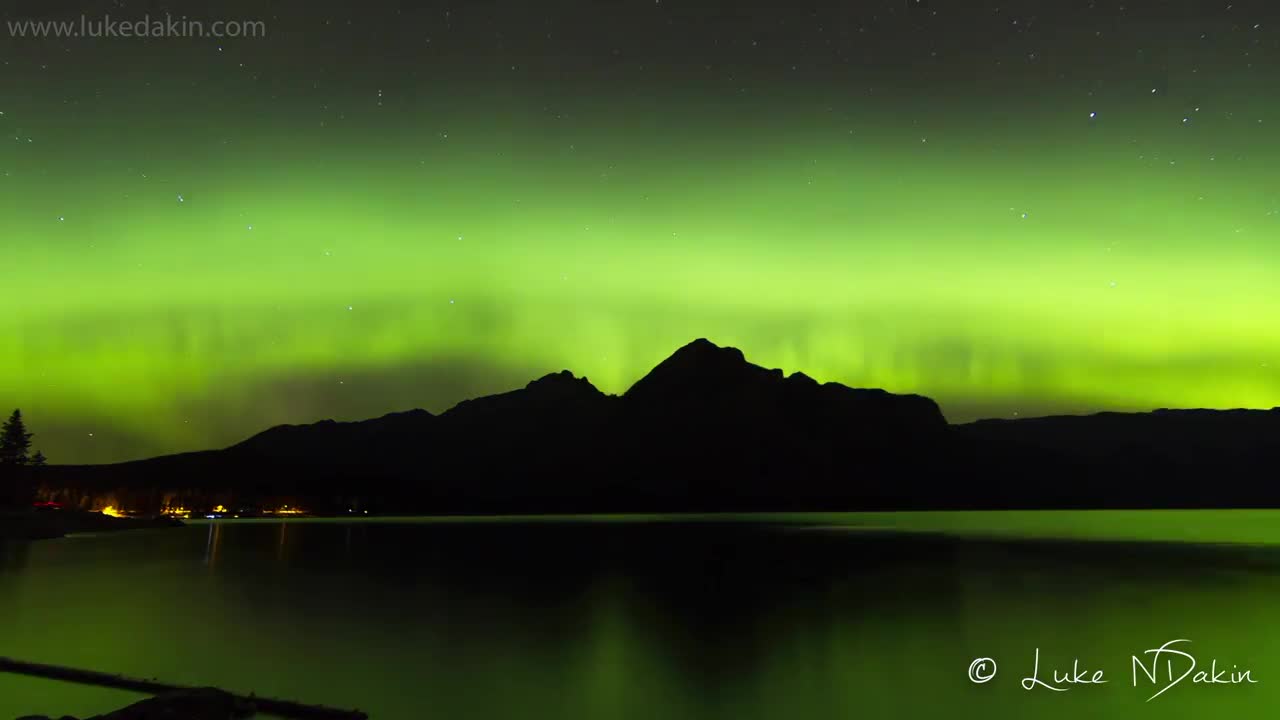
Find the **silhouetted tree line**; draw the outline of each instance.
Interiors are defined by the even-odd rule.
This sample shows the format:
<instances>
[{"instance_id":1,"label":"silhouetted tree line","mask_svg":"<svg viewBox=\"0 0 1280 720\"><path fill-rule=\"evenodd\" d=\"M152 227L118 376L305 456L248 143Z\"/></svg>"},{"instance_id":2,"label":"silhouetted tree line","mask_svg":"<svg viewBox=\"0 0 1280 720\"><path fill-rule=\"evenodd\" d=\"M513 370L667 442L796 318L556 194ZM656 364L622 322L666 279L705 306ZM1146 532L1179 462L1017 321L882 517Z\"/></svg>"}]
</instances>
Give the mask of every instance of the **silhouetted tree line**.
<instances>
[{"instance_id":1,"label":"silhouetted tree line","mask_svg":"<svg viewBox=\"0 0 1280 720\"><path fill-rule=\"evenodd\" d=\"M15 505L29 504L34 493L37 473L47 464L45 456L38 450L31 455L31 440L35 435L27 430L20 410L16 408L0 429L0 504Z\"/></svg>"}]
</instances>

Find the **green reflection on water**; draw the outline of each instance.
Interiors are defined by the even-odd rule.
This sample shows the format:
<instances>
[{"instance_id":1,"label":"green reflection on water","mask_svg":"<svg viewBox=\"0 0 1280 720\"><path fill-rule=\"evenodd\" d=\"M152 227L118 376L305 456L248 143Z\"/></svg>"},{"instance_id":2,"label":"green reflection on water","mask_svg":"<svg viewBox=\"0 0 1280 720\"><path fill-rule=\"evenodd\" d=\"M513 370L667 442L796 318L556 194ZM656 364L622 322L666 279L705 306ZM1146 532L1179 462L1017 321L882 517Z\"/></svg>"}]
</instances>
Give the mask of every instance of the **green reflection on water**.
<instances>
[{"instance_id":1,"label":"green reflection on water","mask_svg":"<svg viewBox=\"0 0 1280 720\"><path fill-rule=\"evenodd\" d=\"M548 718L1071 717L1199 717L1249 714L1280 699L1280 655L1270 629L1280 564L1280 511L839 514L758 516L447 519L206 523L179 530L68 539L0 547L0 655L364 709L376 718ZM1257 685L1177 687L1148 704L1149 687L1132 688L1130 656L1176 637L1189 637L1198 658L1252 669ZM0 675L0 718L34 712L87 716L127 704L131 695ZM1104 670L1109 684L1053 693L1020 689L1039 646L1042 678L1072 665ZM972 658L996 657L1000 674L986 685L972 685L965 675ZM1124 541L1131 542L1007 542L977 536ZM866 531L869 527L974 536L964 539ZM1216 548L1152 540L1245 543Z\"/></svg>"}]
</instances>

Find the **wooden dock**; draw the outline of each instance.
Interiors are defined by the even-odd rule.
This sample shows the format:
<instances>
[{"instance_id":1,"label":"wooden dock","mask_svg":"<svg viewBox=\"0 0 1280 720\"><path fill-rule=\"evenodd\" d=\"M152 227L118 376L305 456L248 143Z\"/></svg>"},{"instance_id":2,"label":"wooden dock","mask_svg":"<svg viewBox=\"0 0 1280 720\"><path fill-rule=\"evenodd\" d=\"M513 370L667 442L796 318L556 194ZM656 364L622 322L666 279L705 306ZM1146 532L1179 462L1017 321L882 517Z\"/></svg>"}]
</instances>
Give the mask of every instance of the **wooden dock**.
<instances>
[{"instance_id":1,"label":"wooden dock","mask_svg":"<svg viewBox=\"0 0 1280 720\"><path fill-rule=\"evenodd\" d=\"M61 666L33 663L0 657L0 672L5 672L67 682L122 690L158 696L196 693L210 689L174 685L152 680L146 680ZM365 713L355 710L342 710L290 701L241 695L220 691L237 702L257 713L295 720L369 720Z\"/></svg>"}]
</instances>

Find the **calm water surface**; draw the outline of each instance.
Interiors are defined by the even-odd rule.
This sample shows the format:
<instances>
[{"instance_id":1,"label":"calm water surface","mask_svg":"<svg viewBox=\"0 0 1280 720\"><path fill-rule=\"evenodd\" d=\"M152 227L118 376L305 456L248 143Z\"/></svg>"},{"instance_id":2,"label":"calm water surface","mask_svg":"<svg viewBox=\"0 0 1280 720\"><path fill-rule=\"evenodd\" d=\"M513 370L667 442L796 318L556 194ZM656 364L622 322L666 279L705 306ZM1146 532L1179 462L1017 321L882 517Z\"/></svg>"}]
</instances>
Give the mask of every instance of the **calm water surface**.
<instances>
[{"instance_id":1,"label":"calm water surface","mask_svg":"<svg viewBox=\"0 0 1280 720\"><path fill-rule=\"evenodd\" d=\"M362 709L378 720L445 718L672 719L919 718L1248 717L1280 704L1280 543L1280 513L978 513L562 520L210 523L186 528L0 546L0 655ZM0 675L0 719L30 713L94 715L138 699L129 694ZM1142 675L1134 688L1130 656L1176 638L1188 638L1200 664L1251 670L1257 684L1191 685L1190 678L1148 703L1156 688ZM1080 668L1103 671L1108 684L1075 686L1066 692L1021 689L1039 647L1042 679L1080 659ZM988 684L970 683L968 669L976 657L995 657L999 672ZM1238 543L1224 546L1131 540L1150 538ZM944 531L916 536L867 528Z\"/></svg>"}]
</instances>

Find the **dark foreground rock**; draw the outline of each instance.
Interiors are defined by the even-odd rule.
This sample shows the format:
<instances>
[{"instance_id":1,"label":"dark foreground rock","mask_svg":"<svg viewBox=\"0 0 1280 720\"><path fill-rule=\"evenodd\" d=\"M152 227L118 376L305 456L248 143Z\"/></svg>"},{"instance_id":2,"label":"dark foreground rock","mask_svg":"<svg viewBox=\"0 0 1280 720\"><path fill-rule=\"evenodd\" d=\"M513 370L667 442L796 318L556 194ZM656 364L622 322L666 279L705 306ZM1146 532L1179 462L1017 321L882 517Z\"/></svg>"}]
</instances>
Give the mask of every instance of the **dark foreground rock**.
<instances>
[{"instance_id":1,"label":"dark foreground rock","mask_svg":"<svg viewBox=\"0 0 1280 720\"><path fill-rule=\"evenodd\" d=\"M253 717L256 713L251 705L226 692L211 688L174 693L142 701L120 710L92 717L86 720L234 720ZM17 720L55 720L44 716L28 716ZM67 716L57 720L77 720Z\"/></svg>"},{"instance_id":2,"label":"dark foreground rock","mask_svg":"<svg viewBox=\"0 0 1280 720\"><path fill-rule=\"evenodd\" d=\"M0 657L0 672L153 695L151 700L142 701L122 710L94 717L88 720L219 720L250 717L257 713L293 720L368 720L367 714L357 710L342 710L286 700L260 697L255 695L237 696L215 688L191 688L166 684L154 679L150 680L58 665L45 664ZM28 716L27 720L39 716Z\"/></svg>"}]
</instances>

